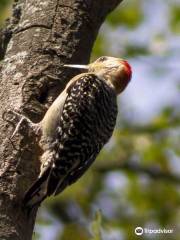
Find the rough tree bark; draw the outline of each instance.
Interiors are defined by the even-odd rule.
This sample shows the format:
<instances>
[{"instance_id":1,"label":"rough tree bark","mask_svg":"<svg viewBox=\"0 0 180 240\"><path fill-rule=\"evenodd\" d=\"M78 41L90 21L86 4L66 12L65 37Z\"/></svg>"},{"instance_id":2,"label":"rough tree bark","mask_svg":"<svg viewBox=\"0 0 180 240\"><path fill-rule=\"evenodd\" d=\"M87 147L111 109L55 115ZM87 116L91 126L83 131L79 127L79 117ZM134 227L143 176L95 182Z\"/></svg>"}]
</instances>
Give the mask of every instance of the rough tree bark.
<instances>
[{"instance_id":1,"label":"rough tree bark","mask_svg":"<svg viewBox=\"0 0 180 240\"><path fill-rule=\"evenodd\" d=\"M30 217L21 207L23 194L32 183L37 176L39 171L39 158L41 152L38 146L38 142L32 130L28 128L26 123L22 122L20 129L11 140L10 138L14 128L11 123L17 124L18 120L14 115L9 113L3 114L8 110L14 110L24 114L34 122L40 121L49 106L56 97L61 91L74 72L66 70L61 67L65 62L76 63L88 63L91 50L99 29L107 14L115 8L122 0L48 0L44 1L38 0L19 0L14 6L13 15L6 27L0 34L0 57L2 60L0 67L0 80L1 84L0 91L0 196L0 239L25 240L31 239L36 215L35 211Z\"/></svg>"}]
</instances>

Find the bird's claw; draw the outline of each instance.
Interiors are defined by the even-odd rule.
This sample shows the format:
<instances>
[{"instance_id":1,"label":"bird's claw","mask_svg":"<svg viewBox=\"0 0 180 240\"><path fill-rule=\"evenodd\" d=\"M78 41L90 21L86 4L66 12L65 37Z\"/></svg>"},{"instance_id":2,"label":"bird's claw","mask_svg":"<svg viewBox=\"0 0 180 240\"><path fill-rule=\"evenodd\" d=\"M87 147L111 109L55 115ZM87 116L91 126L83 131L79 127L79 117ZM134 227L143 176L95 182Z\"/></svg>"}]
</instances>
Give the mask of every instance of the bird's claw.
<instances>
[{"instance_id":1,"label":"bird's claw","mask_svg":"<svg viewBox=\"0 0 180 240\"><path fill-rule=\"evenodd\" d=\"M15 128L12 135L11 134L10 141L13 138L20 128L21 125L24 120L29 123L32 124L33 124L28 118L17 112L12 110L7 110L9 111L4 112L2 116L3 120L7 121L9 123ZM12 116L13 114L14 118L12 118Z\"/></svg>"},{"instance_id":2,"label":"bird's claw","mask_svg":"<svg viewBox=\"0 0 180 240\"><path fill-rule=\"evenodd\" d=\"M24 116L21 116L21 118L14 130L13 134L11 135L10 139L12 139L18 131L20 127L21 124L25 118Z\"/></svg>"}]
</instances>

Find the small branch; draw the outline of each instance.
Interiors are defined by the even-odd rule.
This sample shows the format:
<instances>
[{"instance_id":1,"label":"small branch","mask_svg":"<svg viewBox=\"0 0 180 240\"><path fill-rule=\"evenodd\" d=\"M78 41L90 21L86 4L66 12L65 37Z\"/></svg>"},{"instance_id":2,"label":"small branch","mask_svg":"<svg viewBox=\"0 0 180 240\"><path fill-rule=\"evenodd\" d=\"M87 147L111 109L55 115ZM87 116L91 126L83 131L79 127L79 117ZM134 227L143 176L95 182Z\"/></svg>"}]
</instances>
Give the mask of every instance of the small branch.
<instances>
[{"instance_id":1,"label":"small branch","mask_svg":"<svg viewBox=\"0 0 180 240\"><path fill-rule=\"evenodd\" d=\"M127 132L125 131L136 133L151 133L149 134L158 133L156 132L167 130L173 128L173 129L178 128L179 128L180 124L180 116L175 116L173 118L163 122L159 123L152 123L142 126L133 125L125 123L125 126L121 130Z\"/></svg>"},{"instance_id":2,"label":"small branch","mask_svg":"<svg viewBox=\"0 0 180 240\"><path fill-rule=\"evenodd\" d=\"M152 178L152 179L156 180L156 179L168 181L176 184L180 184L180 177L171 173L163 171L155 166L145 167L140 165L140 164L132 162L121 163L121 161L115 161L113 162L108 163L110 164L99 165L95 165L95 170L103 174L109 172L109 171L113 171L122 170L129 171L136 174L145 174Z\"/></svg>"}]
</instances>

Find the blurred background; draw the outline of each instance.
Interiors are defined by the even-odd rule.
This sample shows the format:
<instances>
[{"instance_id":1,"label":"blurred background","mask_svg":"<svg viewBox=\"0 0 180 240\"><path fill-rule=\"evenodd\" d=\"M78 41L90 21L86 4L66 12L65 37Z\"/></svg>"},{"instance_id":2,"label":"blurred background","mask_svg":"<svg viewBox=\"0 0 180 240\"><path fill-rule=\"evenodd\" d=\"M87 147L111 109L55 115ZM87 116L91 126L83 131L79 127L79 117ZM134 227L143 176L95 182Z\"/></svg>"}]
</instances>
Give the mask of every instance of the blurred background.
<instances>
[{"instance_id":1,"label":"blurred background","mask_svg":"<svg viewBox=\"0 0 180 240\"><path fill-rule=\"evenodd\" d=\"M34 235L34 240L103 240L162 239L180 240L180 129L179 125L180 121L180 0L124 0L122 4L112 13L107 18L101 29L92 53L92 60L103 55L108 55L125 58L132 64L133 74L132 80L125 92L118 98L119 110L116 129L112 138L101 153L93 166L77 183L68 188L59 196L46 200L40 209ZM151 229L173 229L173 234L144 234L140 237L135 234L135 227ZM5 0L0 0L0 26L11 12L11 1Z\"/></svg>"}]
</instances>

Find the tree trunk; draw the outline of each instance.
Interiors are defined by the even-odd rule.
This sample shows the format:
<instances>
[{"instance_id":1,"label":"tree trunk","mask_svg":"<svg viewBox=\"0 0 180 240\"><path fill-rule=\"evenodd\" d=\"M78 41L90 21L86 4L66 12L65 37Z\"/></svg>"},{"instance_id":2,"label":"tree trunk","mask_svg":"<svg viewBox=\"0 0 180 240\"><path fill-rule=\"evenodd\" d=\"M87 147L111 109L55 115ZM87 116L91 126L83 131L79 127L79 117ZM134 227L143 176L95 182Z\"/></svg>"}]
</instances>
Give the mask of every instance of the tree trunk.
<instances>
[{"instance_id":1,"label":"tree trunk","mask_svg":"<svg viewBox=\"0 0 180 240\"><path fill-rule=\"evenodd\" d=\"M28 126L26 121L22 122L19 131L11 138L14 128L12 124L16 125L19 120L15 114L6 111L11 110L22 113L34 122L39 122L44 115L47 109L54 100L60 93L69 79L78 72L68 70L61 67L64 63L81 63L86 64L89 60L91 50L99 29L107 14L117 6L123 0L48 0L44 1L38 0L19 0L15 5L13 11L13 15L0 36L0 57L3 58L0 67L0 80L1 84L0 93L0 183L0 239L25 240L31 239L36 215L36 210L29 216L26 211L22 208L22 200L24 193L38 176L39 168L39 160L41 152L38 146L38 140L32 130Z\"/></svg>"}]
</instances>

